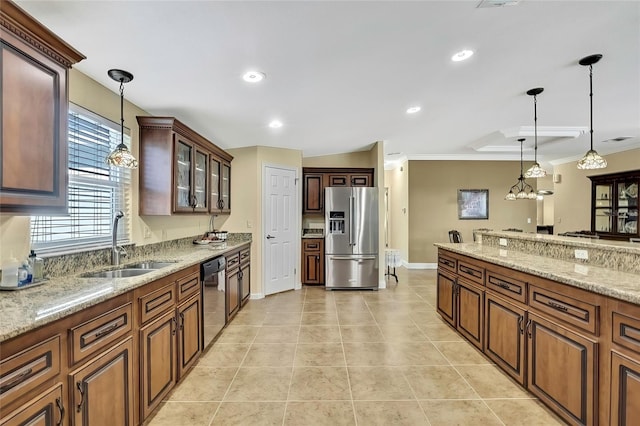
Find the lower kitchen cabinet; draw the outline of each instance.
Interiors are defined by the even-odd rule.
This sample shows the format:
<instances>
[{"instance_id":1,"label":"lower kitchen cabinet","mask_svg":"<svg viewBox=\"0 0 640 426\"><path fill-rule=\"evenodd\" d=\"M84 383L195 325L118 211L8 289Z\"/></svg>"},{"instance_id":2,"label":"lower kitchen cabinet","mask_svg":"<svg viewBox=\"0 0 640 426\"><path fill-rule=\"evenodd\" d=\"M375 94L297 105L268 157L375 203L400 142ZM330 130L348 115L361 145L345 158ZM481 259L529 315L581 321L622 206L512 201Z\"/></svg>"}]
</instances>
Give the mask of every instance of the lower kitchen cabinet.
<instances>
[{"instance_id":1,"label":"lower kitchen cabinet","mask_svg":"<svg viewBox=\"0 0 640 426\"><path fill-rule=\"evenodd\" d=\"M180 379L197 360L201 350L202 328L201 314L202 310L202 302L201 295L199 293L182 304L178 308L178 324L177 328L178 344L178 379Z\"/></svg>"},{"instance_id":2,"label":"lower kitchen cabinet","mask_svg":"<svg viewBox=\"0 0 640 426\"><path fill-rule=\"evenodd\" d=\"M457 322L457 327L460 333L466 337L469 341L481 350L483 349L483 332L484 290L482 287L462 279L458 279L456 290L457 306L457 311L458 315Z\"/></svg>"},{"instance_id":3,"label":"lower kitchen cabinet","mask_svg":"<svg viewBox=\"0 0 640 426\"><path fill-rule=\"evenodd\" d=\"M485 354L521 385L525 385L525 373L526 369L525 358L526 354L524 328L526 321L526 311L512 303L506 301L487 292L485 298Z\"/></svg>"},{"instance_id":4,"label":"lower kitchen cabinet","mask_svg":"<svg viewBox=\"0 0 640 426\"><path fill-rule=\"evenodd\" d=\"M526 328L528 340L528 389L567 421L573 424L594 424L596 403L595 399L597 386L596 360L598 348L597 342L585 336L530 312Z\"/></svg>"},{"instance_id":5,"label":"lower kitchen cabinet","mask_svg":"<svg viewBox=\"0 0 640 426\"><path fill-rule=\"evenodd\" d=\"M242 306L244 306L249 299L250 295L250 246L246 245L227 254L226 259L227 266L226 273L226 289L225 293L226 301L226 313L227 323L235 316Z\"/></svg>"},{"instance_id":6,"label":"lower kitchen cabinet","mask_svg":"<svg viewBox=\"0 0 640 426\"><path fill-rule=\"evenodd\" d=\"M74 426L84 425L127 426L134 424L134 400L132 371L133 365L133 347L132 338L130 337L123 342L88 362L77 370L69 373L69 384L71 388L70 406L72 422Z\"/></svg>"},{"instance_id":7,"label":"lower kitchen cabinet","mask_svg":"<svg viewBox=\"0 0 640 426\"><path fill-rule=\"evenodd\" d=\"M250 264L250 260L245 261L243 264L241 260L240 273L240 286L241 290L240 294L241 300L241 306L243 306L249 301L250 295L251 283Z\"/></svg>"},{"instance_id":8,"label":"lower kitchen cabinet","mask_svg":"<svg viewBox=\"0 0 640 426\"><path fill-rule=\"evenodd\" d=\"M445 321L446 321L454 327L456 327L456 300L455 296L456 292L456 279L454 276L439 269L437 275L437 310Z\"/></svg>"},{"instance_id":9,"label":"lower kitchen cabinet","mask_svg":"<svg viewBox=\"0 0 640 426\"><path fill-rule=\"evenodd\" d=\"M141 387L142 419L146 418L158 405L166 394L170 391L177 381L177 370L176 325L175 311L170 310L156 320L140 329L140 363L141 367L140 376Z\"/></svg>"},{"instance_id":10,"label":"lower kitchen cabinet","mask_svg":"<svg viewBox=\"0 0 640 426\"><path fill-rule=\"evenodd\" d=\"M226 303L227 311L226 309L227 323L235 316L238 311L240 307L239 294L239 273L240 271L238 266L231 270L228 269L226 275Z\"/></svg>"},{"instance_id":11,"label":"lower kitchen cabinet","mask_svg":"<svg viewBox=\"0 0 640 426\"><path fill-rule=\"evenodd\" d=\"M65 401L63 389L63 384L59 383L33 400L27 403L5 417L0 421L0 426L18 426L51 425L60 426L68 424L66 414L67 409L64 403Z\"/></svg>"},{"instance_id":12,"label":"lower kitchen cabinet","mask_svg":"<svg viewBox=\"0 0 640 426\"><path fill-rule=\"evenodd\" d=\"M319 238L302 239L302 284L324 284L324 263L324 239Z\"/></svg>"},{"instance_id":13,"label":"lower kitchen cabinet","mask_svg":"<svg viewBox=\"0 0 640 426\"><path fill-rule=\"evenodd\" d=\"M637 423L640 418L640 363L635 361L621 353L612 351L611 356L611 425L632 425Z\"/></svg>"}]
</instances>

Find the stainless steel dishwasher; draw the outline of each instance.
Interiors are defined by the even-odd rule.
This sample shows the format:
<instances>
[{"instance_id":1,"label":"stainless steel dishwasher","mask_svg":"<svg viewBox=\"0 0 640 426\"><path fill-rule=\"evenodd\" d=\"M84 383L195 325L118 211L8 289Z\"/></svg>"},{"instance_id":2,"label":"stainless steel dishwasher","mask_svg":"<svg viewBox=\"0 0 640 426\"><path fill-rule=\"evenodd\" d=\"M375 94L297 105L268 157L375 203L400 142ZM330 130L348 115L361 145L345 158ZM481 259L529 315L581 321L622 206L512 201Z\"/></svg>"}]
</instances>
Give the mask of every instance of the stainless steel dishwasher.
<instances>
[{"instance_id":1,"label":"stainless steel dishwasher","mask_svg":"<svg viewBox=\"0 0 640 426\"><path fill-rule=\"evenodd\" d=\"M206 348L215 338L226 325L225 302L225 275L226 261L224 256L219 256L201 264L201 274L203 301L202 324L203 322L203 348Z\"/></svg>"}]
</instances>

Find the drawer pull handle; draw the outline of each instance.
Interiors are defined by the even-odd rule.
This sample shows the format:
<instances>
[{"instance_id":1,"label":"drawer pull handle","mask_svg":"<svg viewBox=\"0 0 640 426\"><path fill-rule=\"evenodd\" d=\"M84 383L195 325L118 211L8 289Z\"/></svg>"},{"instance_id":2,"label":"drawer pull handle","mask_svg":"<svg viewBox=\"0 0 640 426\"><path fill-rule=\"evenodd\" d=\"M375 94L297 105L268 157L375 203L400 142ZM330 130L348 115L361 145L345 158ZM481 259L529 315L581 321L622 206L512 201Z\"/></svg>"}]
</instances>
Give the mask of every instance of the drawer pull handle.
<instances>
[{"instance_id":1,"label":"drawer pull handle","mask_svg":"<svg viewBox=\"0 0 640 426\"><path fill-rule=\"evenodd\" d=\"M81 398L79 403L77 406L77 411L79 414L82 410L82 406L84 403L85 392L84 387L82 382L78 381L76 384L76 386L80 394Z\"/></svg>"},{"instance_id":2,"label":"drawer pull handle","mask_svg":"<svg viewBox=\"0 0 640 426\"><path fill-rule=\"evenodd\" d=\"M97 331L94 335L96 338L100 338L108 334L114 330L118 328L118 324L119 323L115 322L105 327L101 330Z\"/></svg>"},{"instance_id":3,"label":"drawer pull handle","mask_svg":"<svg viewBox=\"0 0 640 426\"><path fill-rule=\"evenodd\" d=\"M63 423L64 418L65 410L60 398L56 398L56 405L59 411L60 415L60 419L57 423L57 426L61 426Z\"/></svg>"},{"instance_id":4,"label":"drawer pull handle","mask_svg":"<svg viewBox=\"0 0 640 426\"><path fill-rule=\"evenodd\" d=\"M19 374L13 379L8 383L1 387L0 388L0 394L1 394L9 390L23 382L33 371L30 367Z\"/></svg>"},{"instance_id":5,"label":"drawer pull handle","mask_svg":"<svg viewBox=\"0 0 640 426\"><path fill-rule=\"evenodd\" d=\"M567 312L569 308L563 305L552 301L548 301L547 304L551 307L557 310L564 311L562 312Z\"/></svg>"},{"instance_id":6,"label":"drawer pull handle","mask_svg":"<svg viewBox=\"0 0 640 426\"><path fill-rule=\"evenodd\" d=\"M460 265L459 268L460 271L467 274L477 277L479 277L482 275L477 271L467 267L463 266Z\"/></svg>"},{"instance_id":7,"label":"drawer pull handle","mask_svg":"<svg viewBox=\"0 0 640 426\"><path fill-rule=\"evenodd\" d=\"M507 284L503 282L498 282L497 285L502 288L507 290L511 290L510 286Z\"/></svg>"}]
</instances>

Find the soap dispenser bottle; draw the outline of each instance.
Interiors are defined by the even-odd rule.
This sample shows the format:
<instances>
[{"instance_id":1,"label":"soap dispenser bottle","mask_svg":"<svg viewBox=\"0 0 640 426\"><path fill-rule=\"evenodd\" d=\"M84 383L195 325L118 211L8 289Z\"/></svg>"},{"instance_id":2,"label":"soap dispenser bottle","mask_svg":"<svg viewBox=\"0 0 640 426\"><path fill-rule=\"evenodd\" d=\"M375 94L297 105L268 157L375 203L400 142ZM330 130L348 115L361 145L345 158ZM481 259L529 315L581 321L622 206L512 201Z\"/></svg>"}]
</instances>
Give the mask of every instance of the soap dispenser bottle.
<instances>
[{"instance_id":1,"label":"soap dispenser bottle","mask_svg":"<svg viewBox=\"0 0 640 426\"><path fill-rule=\"evenodd\" d=\"M43 279L43 269L44 263L43 259L37 256L34 250L31 250L28 260L32 270L33 278L33 282L39 281Z\"/></svg>"}]
</instances>

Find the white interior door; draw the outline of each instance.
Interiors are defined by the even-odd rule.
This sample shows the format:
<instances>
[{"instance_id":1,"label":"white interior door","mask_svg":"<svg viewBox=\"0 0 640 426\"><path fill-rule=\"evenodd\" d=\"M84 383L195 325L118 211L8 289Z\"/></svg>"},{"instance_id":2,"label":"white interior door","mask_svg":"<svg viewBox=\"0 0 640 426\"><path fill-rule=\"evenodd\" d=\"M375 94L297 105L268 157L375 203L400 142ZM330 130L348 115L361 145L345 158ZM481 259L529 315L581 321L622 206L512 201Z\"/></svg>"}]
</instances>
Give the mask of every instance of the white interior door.
<instances>
[{"instance_id":1,"label":"white interior door","mask_svg":"<svg viewBox=\"0 0 640 426\"><path fill-rule=\"evenodd\" d=\"M296 243L298 234L297 207L297 189L295 184L296 170L282 167L264 165L263 196L264 219L263 224L264 254L264 273L265 295L294 289L295 281L295 266L297 262L298 247Z\"/></svg>"}]
</instances>

